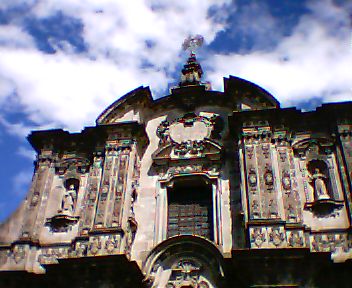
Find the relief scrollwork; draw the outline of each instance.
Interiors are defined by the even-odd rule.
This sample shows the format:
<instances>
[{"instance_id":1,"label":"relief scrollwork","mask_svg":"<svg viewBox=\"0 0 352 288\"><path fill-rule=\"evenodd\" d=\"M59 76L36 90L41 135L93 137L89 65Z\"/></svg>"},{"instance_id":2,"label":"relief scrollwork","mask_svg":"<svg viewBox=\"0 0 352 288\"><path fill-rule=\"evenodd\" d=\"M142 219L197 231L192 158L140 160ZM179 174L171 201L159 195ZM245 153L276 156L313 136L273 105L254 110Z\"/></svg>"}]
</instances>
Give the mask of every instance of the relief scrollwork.
<instances>
[{"instance_id":1,"label":"relief scrollwork","mask_svg":"<svg viewBox=\"0 0 352 288\"><path fill-rule=\"evenodd\" d=\"M74 246L74 250L72 251L71 252L70 256L73 257L83 257L87 256L88 248L88 242L84 241L77 241Z\"/></svg>"},{"instance_id":2,"label":"relief scrollwork","mask_svg":"<svg viewBox=\"0 0 352 288\"><path fill-rule=\"evenodd\" d=\"M272 190L273 189L274 179L273 172L271 168L267 167L266 167L264 175L264 181L268 190Z\"/></svg>"},{"instance_id":3,"label":"relief scrollwork","mask_svg":"<svg viewBox=\"0 0 352 288\"><path fill-rule=\"evenodd\" d=\"M156 134L160 140L160 144L164 145L168 143L176 142L180 143L186 140L177 141L184 137L181 135L187 130L179 128L189 128L191 132L197 131L193 136L198 133L199 139L196 140L201 140L205 138L209 138L220 139L221 137L220 133L223 128L223 122L219 115L215 114L209 117L197 115L193 113L188 113L183 116L173 121L163 120L159 125L156 130ZM176 130L181 133L173 133L175 129ZM174 136L177 135L177 139L173 139ZM179 135L182 138L178 139Z\"/></svg>"},{"instance_id":4,"label":"relief scrollwork","mask_svg":"<svg viewBox=\"0 0 352 288\"><path fill-rule=\"evenodd\" d=\"M303 236L303 232L297 231L291 231L287 233L287 239L289 247L296 248L300 248L305 246L304 238Z\"/></svg>"},{"instance_id":5,"label":"relief scrollwork","mask_svg":"<svg viewBox=\"0 0 352 288\"><path fill-rule=\"evenodd\" d=\"M194 261L186 259L182 259L184 260L181 260L171 268L172 272L168 283L166 287L182 287L186 286L195 287L202 287L198 285L200 275L201 267L201 266L196 264ZM203 281L201 281L205 283L207 282ZM207 287L208 286L203 286L203 287Z\"/></svg>"},{"instance_id":6,"label":"relief scrollwork","mask_svg":"<svg viewBox=\"0 0 352 288\"><path fill-rule=\"evenodd\" d=\"M26 250L24 245L17 245L13 246L11 253L12 255L12 257L16 264L18 264L22 262L25 259L26 253L25 249Z\"/></svg>"},{"instance_id":7,"label":"relief scrollwork","mask_svg":"<svg viewBox=\"0 0 352 288\"><path fill-rule=\"evenodd\" d=\"M176 143L174 147L174 154L178 156L184 156L188 154L191 156L200 155L202 154L205 149L205 145L204 141L199 141L201 140L195 141L193 141L189 140L184 142L178 143Z\"/></svg>"},{"instance_id":8,"label":"relief scrollwork","mask_svg":"<svg viewBox=\"0 0 352 288\"><path fill-rule=\"evenodd\" d=\"M40 255L38 257L38 262L41 264L56 264L58 263L58 259L67 258L69 254L68 255L68 250L70 250L66 247L53 247L51 248L43 248Z\"/></svg>"},{"instance_id":9,"label":"relief scrollwork","mask_svg":"<svg viewBox=\"0 0 352 288\"><path fill-rule=\"evenodd\" d=\"M90 161L88 159L80 157L69 157L65 156L68 157L57 162L55 166L56 172L56 173L60 175L71 174L73 175L82 174L86 173L88 170L90 165Z\"/></svg>"},{"instance_id":10,"label":"relief scrollwork","mask_svg":"<svg viewBox=\"0 0 352 288\"><path fill-rule=\"evenodd\" d=\"M102 247L102 245L100 237L93 237L90 241L88 251L89 254L93 255L97 255L100 251Z\"/></svg>"},{"instance_id":11,"label":"relief scrollwork","mask_svg":"<svg viewBox=\"0 0 352 288\"><path fill-rule=\"evenodd\" d=\"M293 204L288 204L286 211L287 215L287 220L290 222L295 222L297 218L296 209L295 209Z\"/></svg>"},{"instance_id":12,"label":"relief scrollwork","mask_svg":"<svg viewBox=\"0 0 352 288\"><path fill-rule=\"evenodd\" d=\"M266 234L264 230L266 229L261 227L257 227L255 228L251 228L250 231L250 241L252 245L251 246L255 248L261 248L261 247L266 240Z\"/></svg>"},{"instance_id":13,"label":"relief scrollwork","mask_svg":"<svg viewBox=\"0 0 352 288\"><path fill-rule=\"evenodd\" d=\"M105 243L105 249L108 254L114 254L118 248L119 246L119 240L118 236L114 235L109 235Z\"/></svg>"},{"instance_id":14,"label":"relief scrollwork","mask_svg":"<svg viewBox=\"0 0 352 288\"><path fill-rule=\"evenodd\" d=\"M317 235L313 235L311 241L311 248L312 252L332 252L332 253L336 252L337 248L341 248L344 253L348 252L351 247L351 243L347 240L347 235L345 234L319 234Z\"/></svg>"},{"instance_id":15,"label":"relief scrollwork","mask_svg":"<svg viewBox=\"0 0 352 288\"><path fill-rule=\"evenodd\" d=\"M252 158L254 154L254 147L252 146L246 146L246 154L250 160L251 158L252 160Z\"/></svg>"},{"instance_id":16,"label":"relief scrollwork","mask_svg":"<svg viewBox=\"0 0 352 288\"><path fill-rule=\"evenodd\" d=\"M262 152L264 156L265 159L268 159L269 158L270 150L270 145L268 144L264 144L260 147L262 148Z\"/></svg>"},{"instance_id":17,"label":"relief scrollwork","mask_svg":"<svg viewBox=\"0 0 352 288\"><path fill-rule=\"evenodd\" d=\"M281 162L285 162L287 158L287 155L286 150L282 149L278 149L279 157Z\"/></svg>"},{"instance_id":18,"label":"relief scrollwork","mask_svg":"<svg viewBox=\"0 0 352 288\"><path fill-rule=\"evenodd\" d=\"M170 125L168 121L165 120L160 123L160 124L157 128L156 133L159 138L161 143L165 143L170 142L169 128L169 124Z\"/></svg>"},{"instance_id":19,"label":"relief scrollwork","mask_svg":"<svg viewBox=\"0 0 352 288\"><path fill-rule=\"evenodd\" d=\"M248 172L248 181L250 188L252 191L256 190L257 186L257 176L255 168L250 168Z\"/></svg>"},{"instance_id":20,"label":"relief scrollwork","mask_svg":"<svg viewBox=\"0 0 352 288\"><path fill-rule=\"evenodd\" d=\"M289 172L285 171L284 170L282 177L282 181L281 181L283 189L287 191L285 192L289 192L291 189L291 180Z\"/></svg>"},{"instance_id":21,"label":"relief scrollwork","mask_svg":"<svg viewBox=\"0 0 352 288\"><path fill-rule=\"evenodd\" d=\"M251 208L252 208L251 212L252 218L259 218L260 216L260 209L259 204L257 200L253 200L252 203Z\"/></svg>"},{"instance_id":22,"label":"relief scrollwork","mask_svg":"<svg viewBox=\"0 0 352 288\"><path fill-rule=\"evenodd\" d=\"M273 244L276 247L278 247L282 245L285 240L285 234L280 227L272 227L274 228L269 228L268 234L269 238L269 243Z\"/></svg>"}]
</instances>

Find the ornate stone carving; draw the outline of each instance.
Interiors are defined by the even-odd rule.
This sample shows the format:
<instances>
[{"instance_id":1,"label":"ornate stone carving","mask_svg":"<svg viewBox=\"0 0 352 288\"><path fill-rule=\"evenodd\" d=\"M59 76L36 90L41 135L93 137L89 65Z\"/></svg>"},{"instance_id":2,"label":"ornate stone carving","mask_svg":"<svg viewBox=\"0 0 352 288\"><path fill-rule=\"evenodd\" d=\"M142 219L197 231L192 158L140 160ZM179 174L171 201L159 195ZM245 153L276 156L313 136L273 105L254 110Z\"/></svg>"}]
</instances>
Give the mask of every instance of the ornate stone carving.
<instances>
[{"instance_id":1,"label":"ornate stone carving","mask_svg":"<svg viewBox=\"0 0 352 288\"><path fill-rule=\"evenodd\" d=\"M26 250L24 245L14 245L12 249L12 257L16 264L22 263L21 262L24 260L26 253L25 249Z\"/></svg>"},{"instance_id":2,"label":"ornate stone carving","mask_svg":"<svg viewBox=\"0 0 352 288\"><path fill-rule=\"evenodd\" d=\"M282 186L284 190L289 191L291 188L291 181L289 172L285 171L283 173L282 179L281 183L282 181Z\"/></svg>"},{"instance_id":3,"label":"ornate stone carving","mask_svg":"<svg viewBox=\"0 0 352 288\"><path fill-rule=\"evenodd\" d=\"M315 216L322 217L329 217L337 214L337 210L340 210L344 204L343 200L334 199L330 177L332 176L329 171L328 163L329 163L327 159L323 160L316 159L317 157L307 163L307 169L309 173L307 179L311 185L305 187L308 196L308 200L305 204L304 208L313 212ZM317 147L316 145L313 147Z\"/></svg>"},{"instance_id":4,"label":"ornate stone carving","mask_svg":"<svg viewBox=\"0 0 352 288\"><path fill-rule=\"evenodd\" d=\"M59 214L47 219L44 226L48 226L51 232L57 232L55 233L63 232L67 232L71 230L74 225L78 222L79 218L79 216L72 216L61 214Z\"/></svg>"},{"instance_id":5,"label":"ornate stone carving","mask_svg":"<svg viewBox=\"0 0 352 288\"><path fill-rule=\"evenodd\" d=\"M273 189L274 179L273 172L271 168L266 167L264 175L264 181L268 190L272 190Z\"/></svg>"},{"instance_id":6,"label":"ornate stone carving","mask_svg":"<svg viewBox=\"0 0 352 288\"><path fill-rule=\"evenodd\" d=\"M82 241L78 241L75 243L75 247L74 249L71 253L71 256L74 257L83 257L87 256L88 248L88 242Z\"/></svg>"},{"instance_id":7,"label":"ornate stone carving","mask_svg":"<svg viewBox=\"0 0 352 288\"><path fill-rule=\"evenodd\" d=\"M351 247L351 242L347 240L347 235L345 234L319 234L317 235L312 235L311 238L311 251L314 252L335 252L337 248L341 248L343 252L348 252Z\"/></svg>"},{"instance_id":8,"label":"ornate stone carving","mask_svg":"<svg viewBox=\"0 0 352 288\"><path fill-rule=\"evenodd\" d=\"M77 189L74 184L70 184L68 188L64 193L62 201L61 209L62 213L68 215L72 215L74 212L75 208L75 204L77 197Z\"/></svg>"},{"instance_id":9,"label":"ornate stone carving","mask_svg":"<svg viewBox=\"0 0 352 288\"><path fill-rule=\"evenodd\" d=\"M250 160L251 158L252 160L252 158L254 154L254 147L252 146L246 146L246 154Z\"/></svg>"},{"instance_id":10,"label":"ornate stone carving","mask_svg":"<svg viewBox=\"0 0 352 288\"><path fill-rule=\"evenodd\" d=\"M114 251L115 253L117 248L118 250L119 245L119 241L118 236L114 235L109 235L105 243L105 249L108 254L114 254Z\"/></svg>"},{"instance_id":11,"label":"ornate stone carving","mask_svg":"<svg viewBox=\"0 0 352 288\"><path fill-rule=\"evenodd\" d=\"M287 240L289 247L296 248L300 248L305 246L303 234L303 232L299 231L291 231L287 233Z\"/></svg>"},{"instance_id":12,"label":"ornate stone carving","mask_svg":"<svg viewBox=\"0 0 352 288\"><path fill-rule=\"evenodd\" d=\"M69 176L67 177L75 176L78 174L83 174L87 172L90 165L90 161L88 159L80 157L69 157L71 158L62 159L56 163L55 167L58 174L61 175L69 174Z\"/></svg>"},{"instance_id":13,"label":"ornate stone carving","mask_svg":"<svg viewBox=\"0 0 352 288\"><path fill-rule=\"evenodd\" d=\"M54 247L50 248L43 248L40 255L38 257L38 262L41 264L56 264L58 263L58 259L67 258L69 254L68 251L69 249L66 247Z\"/></svg>"},{"instance_id":14,"label":"ornate stone carving","mask_svg":"<svg viewBox=\"0 0 352 288\"><path fill-rule=\"evenodd\" d=\"M268 206L268 215L269 213L268 217L271 218L278 218L278 211L277 202L273 199L269 199Z\"/></svg>"},{"instance_id":15,"label":"ornate stone carving","mask_svg":"<svg viewBox=\"0 0 352 288\"><path fill-rule=\"evenodd\" d=\"M181 260L175 265L171 268L172 270L170 278L168 285L173 285L167 287L185 287L183 286L200 287L196 284L198 284L201 268L200 266L190 259L184 259L182 260Z\"/></svg>"},{"instance_id":16,"label":"ornate stone carving","mask_svg":"<svg viewBox=\"0 0 352 288\"><path fill-rule=\"evenodd\" d=\"M268 229L269 243L273 244L276 247L278 247L282 245L285 240L285 234L282 228L278 227L273 227Z\"/></svg>"},{"instance_id":17,"label":"ornate stone carving","mask_svg":"<svg viewBox=\"0 0 352 288\"><path fill-rule=\"evenodd\" d=\"M96 236L97 237L93 237L90 241L89 246L89 254L93 255L93 256L98 254L100 250L102 247L101 241L100 237Z\"/></svg>"},{"instance_id":18,"label":"ornate stone carving","mask_svg":"<svg viewBox=\"0 0 352 288\"><path fill-rule=\"evenodd\" d=\"M282 149L278 149L279 157L281 162L285 162L287 158L287 155L286 150Z\"/></svg>"},{"instance_id":19,"label":"ornate stone carving","mask_svg":"<svg viewBox=\"0 0 352 288\"><path fill-rule=\"evenodd\" d=\"M311 176L310 179L313 184L314 188L315 196L317 197L316 200L329 199L330 199L326 185L325 180L326 182L327 177L323 174L320 172L319 168L315 168L314 172Z\"/></svg>"},{"instance_id":20,"label":"ornate stone carving","mask_svg":"<svg viewBox=\"0 0 352 288\"><path fill-rule=\"evenodd\" d=\"M260 147L262 147L262 152L264 156L265 159L268 159L269 158L270 150L270 145L268 144L264 144Z\"/></svg>"},{"instance_id":21,"label":"ornate stone carving","mask_svg":"<svg viewBox=\"0 0 352 288\"><path fill-rule=\"evenodd\" d=\"M35 207L38 203L40 199L40 193L37 191L35 191L32 196L32 198L30 204L31 207Z\"/></svg>"},{"instance_id":22,"label":"ornate stone carving","mask_svg":"<svg viewBox=\"0 0 352 288\"><path fill-rule=\"evenodd\" d=\"M289 222L293 222L295 221L297 217L296 213L296 209L294 208L292 204L288 204L288 206L286 210L287 214L287 219Z\"/></svg>"},{"instance_id":23,"label":"ornate stone carving","mask_svg":"<svg viewBox=\"0 0 352 288\"><path fill-rule=\"evenodd\" d=\"M251 190L255 190L257 185L257 176L254 168L250 168L248 174L248 182L251 189Z\"/></svg>"},{"instance_id":24,"label":"ornate stone carving","mask_svg":"<svg viewBox=\"0 0 352 288\"><path fill-rule=\"evenodd\" d=\"M251 207L252 209L252 213L251 213L253 216L253 218L259 218L260 216L260 211L259 204L257 200L253 200L252 203Z\"/></svg>"},{"instance_id":25,"label":"ornate stone carving","mask_svg":"<svg viewBox=\"0 0 352 288\"><path fill-rule=\"evenodd\" d=\"M10 254L10 250L6 249L2 249L4 250L0 250L0 267L6 263L8 259L8 257Z\"/></svg>"},{"instance_id":26,"label":"ornate stone carving","mask_svg":"<svg viewBox=\"0 0 352 288\"><path fill-rule=\"evenodd\" d=\"M199 116L193 113L189 113L180 118L176 119L177 120L170 122L164 119L157 128L156 133L160 140L160 144L164 144L172 142L179 143L190 141L200 141L206 138L210 138L219 139L222 128L222 121L219 115L215 114L211 117Z\"/></svg>"},{"instance_id":27,"label":"ornate stone carving","mask_svg":"<svg viewBox=\"0 0 352 288\"><path fill-rule=\"evenodd\" d=\"M266 229L261 227L260 227L256 227L254 228L250 228L250 241L252 245L251 246L255 248L261 248L261 247L266 240L266 234L264 230Z\"/></svg>"}]
</instances>

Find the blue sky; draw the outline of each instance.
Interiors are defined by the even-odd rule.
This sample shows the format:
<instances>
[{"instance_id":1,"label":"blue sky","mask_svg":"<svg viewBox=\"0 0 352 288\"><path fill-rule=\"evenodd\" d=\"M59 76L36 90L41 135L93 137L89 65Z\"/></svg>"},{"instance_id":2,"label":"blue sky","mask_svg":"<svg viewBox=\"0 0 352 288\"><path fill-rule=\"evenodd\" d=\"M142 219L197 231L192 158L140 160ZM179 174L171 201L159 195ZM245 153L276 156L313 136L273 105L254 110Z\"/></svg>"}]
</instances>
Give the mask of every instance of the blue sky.
<instances>
[{"instance_id":1,"label":"blue sky","mask_svg":"<svg viewBox=\"0 0 352 288\"><path fill-rule=\"evenodd\" d=\"M150 86L156 98L167 94L167 88L179 82L179 71L188 55L180 49L182 42L189 34L203 34L206 43L197 54L205 72L204 79L212 82L213 89L222 90L223 76L234 75L253 81L272 93L285 106L297 106L304 109L313 109L321 103L352 100L352 22L352 1L323 0L319 1L273 0L250 1L242 0L190 0L186 1L138 0L130 1L117 0L0 0L0 153L2 161L0 168L0 221L4 220L19 204L25 197L33 172L34 153L25 138L31 130L62 128L73 132L80 131L85 126L93 126L96 118L105 107L129 91L141 85Z\"/></svg>"}]
</instances>

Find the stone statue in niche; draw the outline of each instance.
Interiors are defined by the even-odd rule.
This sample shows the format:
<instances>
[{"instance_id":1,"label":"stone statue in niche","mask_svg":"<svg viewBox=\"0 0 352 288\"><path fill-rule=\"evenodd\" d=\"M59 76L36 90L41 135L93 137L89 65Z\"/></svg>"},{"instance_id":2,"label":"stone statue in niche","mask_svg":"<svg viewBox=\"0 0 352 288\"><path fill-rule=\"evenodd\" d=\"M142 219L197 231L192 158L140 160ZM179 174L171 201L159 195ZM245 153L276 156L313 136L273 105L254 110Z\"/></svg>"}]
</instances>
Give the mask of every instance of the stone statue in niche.
<instances>
[{"instance_id":1,"label":"stone statue in niche","mask_svg":"<svg viewBox=\"0 0 352 288\"><path fill-rule=\"evenodd\" d=\"M72 215L74 211L75 200L77 196L76 188L75 188L74 184L70 184L68 190L65 191L62 202L62 209L61 209L64 214Z\"/></svg>"},{"instance_id":2,"label":"stone statue in niche","mask_svg":"<svg viewBox=\"0 0 352 288\"><path fill-rule=\"evenodd\" d=\"M324 179L328 179L327 178L324 174L322 174L319 168L315 168L314 173L311 177L311 180L314 184L314 191L317 198L316 200L329 199L330 199L326 185Z\"/></svg>"},{"instance_id":3,"label":"stone statue in niche","mask_svg":"<svg viewBox=\"0 0 352 288\"><path fill-rule=\"evenodd\" d=\"M65 185L66 189L64 192L61 204L61 209L58 211L65 215L71 216L74 214L75 210L77 195L78 190L79 186L79 180L74 178L70 178L65 181Z\"/></svg>"},{"instance_id":4,"label":"stone statue in niche","mask_svg":"<svg viewBox=\"0 0 352 288\"><path fill-rule=\"evenodd\" d=\"M311 200L311 201L328 200L331 198L331 194L329 190L329 176L328 167L326 162L322 160L311 160L307 165L307 170L308 170L310 174L308 179L311 185L313 191L313 195L310 196Z\"/></svg>"}]
</instances>

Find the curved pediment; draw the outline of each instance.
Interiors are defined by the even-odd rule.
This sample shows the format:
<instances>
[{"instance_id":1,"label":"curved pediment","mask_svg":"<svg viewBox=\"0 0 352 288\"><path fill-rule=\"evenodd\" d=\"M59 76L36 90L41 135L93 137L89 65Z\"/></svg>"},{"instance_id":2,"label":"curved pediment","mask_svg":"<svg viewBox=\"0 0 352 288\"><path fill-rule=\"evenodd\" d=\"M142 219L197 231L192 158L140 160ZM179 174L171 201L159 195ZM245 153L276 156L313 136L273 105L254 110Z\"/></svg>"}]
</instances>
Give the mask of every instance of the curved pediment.
<instances>
[{"instance_id":1,"label":"curved pediment","mask_svg":"<svg viewBox=\"0 0 352 288\"><path fill-rule=\"evenodd\" d=\"M147 105L152 101L151 91L150 91L149 87L144 87L140 86L126 94L117 100L109 106L100 114L96 120L97 125L106 124L110 124L123 121L123 122L128 121L136 121L136 108Z\"/></svg>"},{"instance_id":2,"label":"curved pediment","mask_svg":"<svg viewBox=\"0 0 352 288\"><path fill-rule=\"evenodd\" d=\"M229 78L224 78L224 92L206 90L204 86L200 85L181 87L171 89L171 94L154 100L149 87L139 87L131 91L117 100L104 110L99 116L96 121L97 125L119 123L129 121L141 121L140 112L146 109L151 111L162 110L178 107L182 109L189 110L197 106L208 105L215 105L225 107L234 110L251 109L249 110L280 108L279 102L266 90L251 82L231 75Z\"/></svg>"}]
</instances>

